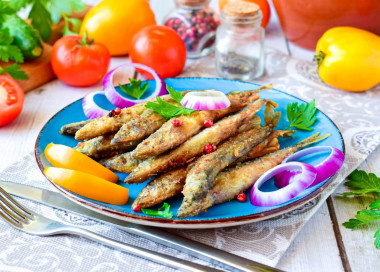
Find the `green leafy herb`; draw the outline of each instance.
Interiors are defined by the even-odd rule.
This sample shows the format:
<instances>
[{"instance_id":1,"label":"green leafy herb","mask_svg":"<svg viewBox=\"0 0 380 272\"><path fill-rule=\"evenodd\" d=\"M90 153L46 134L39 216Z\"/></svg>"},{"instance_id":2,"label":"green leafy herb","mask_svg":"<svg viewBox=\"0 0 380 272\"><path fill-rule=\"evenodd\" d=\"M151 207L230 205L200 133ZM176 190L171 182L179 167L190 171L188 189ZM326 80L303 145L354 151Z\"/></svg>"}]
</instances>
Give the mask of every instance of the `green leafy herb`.
<instances>
[{"instance_id":1,"label":"green leafy herb","mask_svg":"<svg viewBox=\"0 0 380 272\"><path fill-rule=\"evenodd\" d=\"M31 19L31 23L36 30L38 30L41 37L43 41L48 41L51 35L52 31L51 26L52 22L51 20L51 16L49 12L44 5L43 6L40 0L35 0L28 17Z\"/></svg>"},{"instance_id":2,"label":"green leafy herb","mask_svg":"<svg viewBox=\"0 0 380 272\"><path fill-rule=\"evenodd\" d=\"M154 216L158 216L163 217L169 219L170 219L173 217L173 213L170 210L170 206L168 203L164 202L162 206L156 211L157 210L145 209L141 209L142 212L148 215Z\"/></svg>"},{"instance_id":3,"label":"green leafy herb","mask_svg":"<svg viewBox=\"0 0 380 272\"><path fill-rule=\"evenodd\" d=\"M134 98L139 99L141 98L148 88L149 87L148 83L146 83L142 84L141 80L137 80L130 78L130 82L129 86L125 85L121 85L119 82L119 85L120 89L128 95Z\"/></svg>"},{"instance_id":4,"label":"green leafy herb","mask_svg":"<svg viewBox=\"0 0 380 272\"><path fill-rule=\"evenodd\" d=\"M64 26L62 30L62 32L63 36L72 35L78 35L82 21L80 19L74 18L70 18L65 15L63 15L64 21Z\"/></svg>"},{"instance_id":5,"label":"green leafy herb","mask_svg":"<svg viewBox=\"0 0 380 272\"><path fill-rule=\"evenodd\" d=\"M60 21L62 15L70 15L72 14L72 10L78 11L82 11L85 9L85 5L82 1L74 0L49 0L46 6L51 15L51 18L52 22L57 23Z\"/></svg>"},{"instance_id":6,"label":"green leafy herb","mask_svg":"<svg viewBox=\"0 0 380 272\"><path fill-rule=\"evenodd\" d=\"M365 171L361 170L356 170L350 174L347 178L349 180L344 184L354 191L342 193L343 196L355 195L359 195L369 193L380 193L380 178L375 175L376 174L370 173L368 175Z\"/></svg>"},{"instance_id":7,"label":"green leafy herb","mask_svg":"<svg viewBox=\"0 0 380 272\"><path fill-rule=\"evenodd\" d=\"M145 107L146 107L153 110L159 114L163 117L167 119L169 119L175 116L183 114L186 115L190 114L195 111L194 110L186 108L182 106L176 106L166 102L161 98L160 97L156 97L156 99L158 103L150 102L150 101L146 103ZM180 103L182 99L183 98L181 93L167 86L166 87L170 95L176 102Z\"/></svg>"},{"instance_id":8,"label":"green leafy herb","mask_svg":"<svg viewBox=\"0 0 380 272\"><path fill-rule=\"evenodd\" d=\"M349 187L355 191L341 194L344 196L355 195L360 195L370 193L380 193L380 178L372 173L367 174L365 171L360 170L356 170L347 177L349 181L344 184ZM364 225L375 221L380 220L380 198L370 204L369 209L363 209L357 212L354 219L349 219L349 221L342 223L345 227L353 230ZM380 227L374 235L375 240L374 243L376 248L380 250Z\"/></svg>"},{"instance_id":9,"label":"green leafy herb","mask_svg":"<svg viewBox=\"0 0 380 272\"><path fill-rule=\"evenodd\" d=\"M313 99L313 100L306 104L298 105L298 103L297 102L288 104L287 107L287 116L290 123L289 128L288 126L287 130L293 127L297 128L302 130L311 131L314 129L310 128L316 121L316 116L317 108L315 108L315 99Z\"/></svg>"},{"instance_id":10,"label":"green leafy herb","mask_svg":"<svg viewBox=\"0 0 380 272\"><path fill-rule=\"evenodd\" d=\"M16 62L23 62L24 60L23 56L20 49L16 46L15 45L11 45L13 38L9 36L6 32L0 30L0 59L5 62L10 62L8 61L12 60Z\"/></svg>"},{"instance_id":11,"label":"green leafy herb","mask_svg":"<svg viewBox=\"0 0 380 272\"><path fill-rule=\"evenodd\" d=\"M182 92L176 91L175 92L174 88L167 86L166 87L166 88L170 95L172 99L179 103L180 105L182 98L183 100L183 97L181 93Z\"/></svg>"},{"instance_id":12,"label":"green leafy herb","mask_svg":"<svg viewBox=\"0 0 380 272\"><path fill-rule=\"evenodd\" d=\"M12 64L12 65L5 67L6 68L0 67L0 74L2 74L6 73L13 77L15 79L19 79L24 80L28 79L28 77L25 72L21 70L21 66L16 64Z\"/></svg>"}]
</instances>

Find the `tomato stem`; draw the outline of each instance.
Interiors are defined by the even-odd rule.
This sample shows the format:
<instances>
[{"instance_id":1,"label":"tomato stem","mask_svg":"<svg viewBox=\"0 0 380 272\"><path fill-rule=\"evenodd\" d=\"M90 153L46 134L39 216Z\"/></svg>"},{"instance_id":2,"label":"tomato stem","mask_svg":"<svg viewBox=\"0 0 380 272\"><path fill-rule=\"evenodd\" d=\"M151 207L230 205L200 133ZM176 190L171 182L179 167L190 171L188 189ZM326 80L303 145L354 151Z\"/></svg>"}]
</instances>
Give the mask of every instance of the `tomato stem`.
<instances>
[{"instance_id":1,"label":"tomato stem","mask_svg":"<svg viewBox=\"0 0 380 272\"><path fill-rule=\"evenodd\" d=\"M319 51L319 53L313 56L315 57L313 59L317 64L319 68L322 63L326 55L323 51Z\"/></svg>"},{"instance_id":2,"label":"tomato stem","mask_svg":"<svg viewBox=\"0 0 380 272\"><path fill-rule=\"evenodd\" d=\"M84 37L81 38L81 40L77 40L78 44L78 45L73 48L74 51L77 47L82 46L89 46L93 44L94 42L94 40L89 38L88 37L87 31L85 31Z\"/></svg>"}]
</instances>

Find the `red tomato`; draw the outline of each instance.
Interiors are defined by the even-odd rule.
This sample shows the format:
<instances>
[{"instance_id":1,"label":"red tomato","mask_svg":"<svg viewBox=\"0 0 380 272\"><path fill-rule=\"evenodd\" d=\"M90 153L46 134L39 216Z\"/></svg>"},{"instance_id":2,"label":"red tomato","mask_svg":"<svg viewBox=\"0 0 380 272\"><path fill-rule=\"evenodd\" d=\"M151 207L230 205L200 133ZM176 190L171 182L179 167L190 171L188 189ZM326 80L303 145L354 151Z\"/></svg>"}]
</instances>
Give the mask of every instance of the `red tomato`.
<instances>
[{"instance_id":1,"label":"red tomato","mask_svg":"<svg viewBox=\"0 0 380 272\"><path fill-rule=\"evenodd\" d=\"M0 127L10 123L19 115L22 110L24 101L24 92L20 86L12 77L4 75L0 75Z\"/></svg>"},{"instance_id":2,"label":"red tomato","mask_svg":"<svg viewBox=\"0 0 380 272\"><path fill-rule=\"evenodd\" d=\"M185 65L186 59L186 47L182 39L175 31L168 27L155 25L146 27L139 31L134 37L132 41L132 47L130 52L131 62L147 65L153 69L163 78L174 77L181 73ZM144 76L151 79L151 76L142 72Z\"/></svg>"},{"instance_id":3,"label":"red tomato","mask_svg":"<svg viewBox=\"0 0 380 272\"><path fill-rule=\"evenodd\" d=\"M57 77L68 85L77 86L89 86L99 81L107 72L110 61L110 54L107 48L101 44L93 43L93 41L74 35L68 35L70 36L65 36L58 40L54 45L51 52L51 61L53 70Z\"/></svg>"}]
</instances>

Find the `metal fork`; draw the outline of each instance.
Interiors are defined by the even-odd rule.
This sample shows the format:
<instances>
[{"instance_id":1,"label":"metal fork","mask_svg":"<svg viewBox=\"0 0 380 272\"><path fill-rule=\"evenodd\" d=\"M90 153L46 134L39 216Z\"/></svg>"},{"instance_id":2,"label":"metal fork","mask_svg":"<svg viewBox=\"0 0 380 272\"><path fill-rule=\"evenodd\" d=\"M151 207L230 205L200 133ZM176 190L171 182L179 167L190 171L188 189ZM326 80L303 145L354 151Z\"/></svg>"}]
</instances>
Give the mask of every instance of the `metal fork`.
<instances>
[{"instance_id":1,"label":"metal fork","mask_svg":"<svg viewBox=\"0 0 380 272\"><path fill-rule=\"evenodd\" d=\"M33 212L23 206L7 193L4 189L0 187L0 216L13 227L30 234L41 236L49 236L59 234L71 234L80 236L105 245L114 248L130 253L137 256L157 262L157 263L167 265L178 269L195 272L207 272L211 271L218 272L222 271L220 270L183 260L170 256L139 247L128 245L81 228L63 224L57 221L45 217L39 214Z\"/></svg>"}]
</instances>

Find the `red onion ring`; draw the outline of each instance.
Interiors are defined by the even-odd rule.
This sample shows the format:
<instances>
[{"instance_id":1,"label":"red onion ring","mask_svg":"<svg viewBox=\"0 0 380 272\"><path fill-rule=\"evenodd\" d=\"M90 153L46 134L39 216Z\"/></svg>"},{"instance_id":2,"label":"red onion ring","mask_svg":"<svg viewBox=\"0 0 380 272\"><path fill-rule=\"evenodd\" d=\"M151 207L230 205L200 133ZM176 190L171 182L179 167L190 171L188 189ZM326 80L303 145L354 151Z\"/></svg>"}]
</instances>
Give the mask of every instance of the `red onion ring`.
<instances>
[{"instance_id":1,"label":"red onion ring","mask_svg":"<svg viewBox=\"0 0 380 272\"><path fill-rule=\"evenodd\" d=\"M94 99L95 95L104 95L104 92L100 91L96 92L93 92L85 96L82 101L82 106L85 116L89 119L93 119L104 116L104 115L109 113L110 112L100 107L95 103Z\"/></svg>"},{"instance_id":2,"label":"red onion ring","mask_svg":"<svg viewBox=\"0 0 380 272\"><path fill-rule=\"evenodd\" d=\"M206 90L204 91L193 91L186 94L181 101L181 103L184 107L195 110L216 110L228 108L231 104L231 103L227 96L223 93L219 91L213 90Z\"/></svg>"},{"instance_id":3,"label":"red onion ring","mask_svg":"<svg viewBox=\"0 0 380 272\"><path fill-rule=\"evenodd\" d=\"M126 63L115 68L106 74L103 80L103 86L104 92L108 100L117 107L122 108L133 106L133 105L144 102L153 98L157 96L160 96L167 93L165 82L163 80L154 70L149 67L142 64L134 63ZM156 87L154 92L147 98L138 100L134 99L128 99L120 95L116 90L113 84L113 77L116 71L120 69L126 67L131 67L140 69L149 73L152 75L156 83Z\"/></svg>"},{"instance_id":4,"label":"red onion ring","mask_svg":"<svg viewBox=\"0 0 380 272\"><path fill-rule=\"evenodd\" d=\"M278 205L290 200L295 197L313 183L317 175L316 169L312 166L304 163L298 162L288 162L277 166L264 173L256 182L252 187L250 194L250 200L252 205L265 207L270 206ZM259 187L269 179L284 171L300 171L300 174L295 176L293 182L282 188L275 191L269 192L263 192L259 190Z\"/></svg>"},{"instance_id":5,"label":"red onion ring","mask_svg":"<svg viewBox=\"0 0 380 272\"><path fill-rule=\"evenodd\" d=\"M329 156L324 160L318 164L314 166L317 171L317 176L315 180L309 187L313 186L318 184L337 173L343 164L345 156L343 152L333 147L329 146L316 146L314 147L306 148L291 155L285 159L282 163L286 163L291 161L295 161L300 158L310 154L321 152L330 151ZM275 185L279 188L286 186L290 183L292 178L298 174L295 172L283 172L275 177Z\"/></svg>"}]
</instances>

